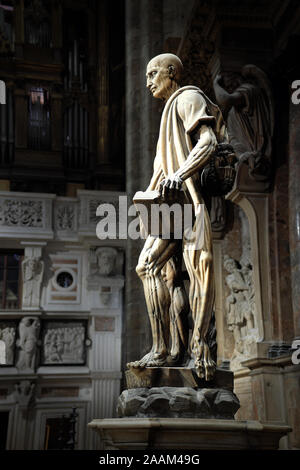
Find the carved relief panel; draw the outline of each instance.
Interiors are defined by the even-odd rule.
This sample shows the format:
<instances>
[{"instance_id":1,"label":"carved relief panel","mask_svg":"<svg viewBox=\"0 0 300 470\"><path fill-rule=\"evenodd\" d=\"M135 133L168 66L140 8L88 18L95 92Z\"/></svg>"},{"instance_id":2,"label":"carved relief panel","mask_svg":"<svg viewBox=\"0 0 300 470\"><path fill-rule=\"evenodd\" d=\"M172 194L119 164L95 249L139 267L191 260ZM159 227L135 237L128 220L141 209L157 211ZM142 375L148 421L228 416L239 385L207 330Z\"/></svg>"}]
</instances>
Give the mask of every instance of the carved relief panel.
<instances>
[{"instance_id":1,"label":"carved relief panel","mask_svg":"<svg viewBox=\"0 0 300 470\"><path fill-rule=\"evenodd\" d=\"M240 221L242 245L241 244L242 252L240 257L235 257L225 254L223 259L224 275L226 288L225 309L226 323L229 331L233 334L234 346L230 361L230 366L231 370L236 370L242 368L242 362L254 356L255 352L255 345L259 339L258 322L258 316L255 301L255 297L253 275L253 267L248 220L243 212L241 210L237 211Z\"/></svg>"},{"instance_id":2,"label":"carved relief panel","mask_svg":"<svg viewBox=\"0 0 300 470\"><path fill-rule=\"evenodd\" d=\"M67 240L77 238L78 216L78 201L74 198L56 198L54 204L54 226L56 238L61 239Z\"/></svg>"},{"instance_id":3,"label":"carved relief panel","mask_svg":"<svg viewBox=\"0 0 300 470\"><path fill-rule=\"evenodd\" d=\"M83 321L45 321L43 325L41 355L41 365L50 365L85 364L86 360L86 321L82 320Z\"/></svg>"},{"instance_id":4,"label":"carved relief panel","mask_svg":"<svg viewBox=\"0 0 300 470\"><path fill-rule=\"evenodd\" d=\"M4 320L0 322L0 340L5 344L4 351L4 356L1 365L5 366L13 366L15 362L15 352L16 340L17 326L17 322L8 320Z\"/></svg>"}]
</instances>

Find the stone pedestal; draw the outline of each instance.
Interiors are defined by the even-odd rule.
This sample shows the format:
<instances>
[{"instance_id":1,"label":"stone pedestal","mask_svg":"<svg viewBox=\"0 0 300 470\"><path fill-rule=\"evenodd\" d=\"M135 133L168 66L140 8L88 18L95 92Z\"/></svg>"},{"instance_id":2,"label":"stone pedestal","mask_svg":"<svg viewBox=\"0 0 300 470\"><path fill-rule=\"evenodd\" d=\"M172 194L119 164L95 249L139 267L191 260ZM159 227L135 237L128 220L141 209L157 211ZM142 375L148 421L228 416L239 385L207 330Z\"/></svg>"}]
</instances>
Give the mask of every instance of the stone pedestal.
<instances>
[{"instance_id":1,"label":"stone pedestal","mask_svg":"<svg viewBox=\"0 0 300 470\"><path fill-rule=\"evenodd\" d=\"M289 426L264 424L257 421L242 421L211 419L179 418L121 418L119 419L96 419L89 423L89 427L99 433L104 450L141 450L145 449L202 450L275 450L279 448L279 439L291 430Z\"/></svg>"},{"instance_id":2,"label":"stone pedestal","mask_svg":"<svg viewBox=\"0 0 300 470\"><path fill-rule=\"evenodd\" d=\"M117 411L119 418L109 419L94 419L88 426L96 431L100 437L103 449L108 450L170 449L177 450L187 449L200 450L224 450L271 449L275 450L279 448L279 439L291 430L290 426L262 423L258 421L235 421L234 416L240 406L239 400L233 392L233 372L217 368L213 380L209 382L198 378L193 368L175 367L155 367L141 369L131 369L126 372L127 390L123 391L118 400Z\"/></svg>"},{"instance_id":3,"label":"stone pedestal","mask_svg":"<svg viewBox=\"0 0 300 470\"><path fill-rule=\"evenodd\" d=\"M142 369L136 369L132 368L125 372L126 381L128 389L147 387L181 387L204 388L223 388L233 391L233 372L219 368L216 369L214 377L211 381L207 381L198 377L194 369L185 367L147 367Z\"/></svg>"},{"instance_id":4,"label":"stone pedestal","mask_svg":"<svg viewBox=\"0 0 300 470\"><path fill-rule=\"evenodd\" d=\"M164 418L168 417L181 418L234 419L235 412L240 408L239 400L233 392L233 372L217 368L212 380L208 381L199 378L193 368L183 367L147 367L142 369L132 368L125 372L128 391L124 390L118 399L117 410L118 417L127 417L148 418L153 417Z\"/></svg>"},{"instance_id":5,"label":"stone pedestal","mask_svg":"<svg viewBox=\"0 0 300 470\"><path fill-rule=\"evenodd\" d=\"M210 389L211 388L194 389L190 387L155 387L151 388L140 388L127 390L123 391L118 400L117 411L119 417L166 417L181 418L234 419L234 415L240 406L239 401L233 392L229 390L216 388Z\"/></svg>"}]
</instances>

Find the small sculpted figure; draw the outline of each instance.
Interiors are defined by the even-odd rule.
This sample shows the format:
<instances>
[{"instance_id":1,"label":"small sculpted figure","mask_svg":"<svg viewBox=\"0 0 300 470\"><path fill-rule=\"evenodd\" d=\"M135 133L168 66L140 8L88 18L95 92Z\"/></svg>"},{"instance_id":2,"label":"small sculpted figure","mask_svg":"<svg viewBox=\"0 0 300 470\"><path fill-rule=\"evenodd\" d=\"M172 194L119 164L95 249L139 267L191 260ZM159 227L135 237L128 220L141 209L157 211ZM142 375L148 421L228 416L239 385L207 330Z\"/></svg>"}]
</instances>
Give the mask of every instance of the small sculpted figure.
<instances>
[{"instance_id":1,"label":"small sculpted figure","mask_svg":"<svg viewBox=\"0 0 300 470\"><path fill-rule=\"evenodd\" d=\"M3 329L2 334L2 338L5 343L6 349L6 364L13 364L14 360L14 356L15 338L15 329L11 327L7 327Z\"/></svg>"},{"instance_id":2,"label":"small sculpted figure","mask_svg":"<svg viewBox=\"0 0 300 470\"><path fill-rule=\"evenodd\" d=\"M25 317L20 321L19 328L19 338L16 345L20 348L18 361L17 364L17 368L22 369L30 369L34 371L37 348L39 344L39 340L40 322L38 318L32 317Z\"/></svg>"},{"instance_id":3,"label":"small sculpted figure","mask_svg":"<svg viewBox=\"0 0 300 470\"><path fill-rule=\"evenodd\" d=\"M37 258L27 258L22 262L23 280L23 308L39 308L40 298L40 291L44 268L44 262Z\"/></svg>"},{"instance_id":4,"label":"small sculpted figure","mask_svg":"<svg viewBox=\"0 0 300 470\"><path fill-rule=\"evenodd\" d=\"M226 311L228 328L233 333L235 345L233 355L231 359L231 366L234 368L240 367L240 362L251 356L251 346L257 339L257 332L254 319L255 306L253 296L254 296L250 270L250 267L241 265L234 259L225 254L224 261L224 266L228 274L226 277L226 282L230 290L230 294L226 299Z\"/></svg>"}]
</instances>

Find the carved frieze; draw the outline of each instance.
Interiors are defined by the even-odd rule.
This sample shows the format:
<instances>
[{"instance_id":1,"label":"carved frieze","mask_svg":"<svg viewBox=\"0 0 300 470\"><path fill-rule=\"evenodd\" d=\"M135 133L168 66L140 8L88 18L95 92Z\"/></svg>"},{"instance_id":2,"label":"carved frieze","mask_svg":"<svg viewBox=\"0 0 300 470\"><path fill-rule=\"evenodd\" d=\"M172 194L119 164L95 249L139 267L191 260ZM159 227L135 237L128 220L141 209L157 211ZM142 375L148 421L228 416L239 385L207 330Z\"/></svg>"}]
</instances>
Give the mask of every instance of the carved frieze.
<instances>
[{"instance_id":1,"label":"carved frieze","mask_svg":"<svg viewBox=\"0 0 300 470\"><path fill-rule=\"evenodd\" d=\"M61 197L55 199L54 206L54 226L56 237L60 239L72 239L77 237L78 223L78 201L74 198L59 198Z\"/></svg>"},{"instance_id":2,"label":"carved frieze","mask_svg":"<svg viewBox=\"0 0 300 470\"><path fill-rule=\"evenodd\" d=\"M74 207L65 205L67 206L61 206L57 208L56 213L56 228L59 230L73 230L74 228L74 222L75 214Z\"/></svg>"},{"instance_id":3,"label":"carved frieze","mask_svg":"<svg viewBox=\"0 0 300 470\"><path fill-rule=\"evenodd\" d=\"M99 221L100 219L100 217L96 215L96 213L98 206L104 204L108 204L108 203L113 205L116 211L116 214L118 214L118 201L110 201L110 202L103 200L91 199L89 202L89 222L95 223Z\"/></svg>"},{"instance_id":4,"label":"carved frieze","mask_svg":"<svg viewBox=\"0 0 300 470\"><path fill-rule=\"evenodd\" d=\"M15 359L15 352L16 334L17 326L16 322L12 321L4 321L6 320L0 322L0 339L4 344L4 356L3 360L2 365L6 365L10 366L14 365Z\"/></svg>"},{"instance_id":5,"label":"carved frieze","mask_svg":"<svg viewBox=\"0 0 300 470\"><path fill-rule=\"evenodd\" d=\"M52 227L52 200L56 197L52 194L27 193L2 191L0 193L0 215L1 237L6 236L10 232L14 237L18 236L28 238L28 234L34 234L41 238L48 238L53 236Z\"/></svg>"},{"instance_id":6,"label":"carved frieze","mask_svg":"<svg viewBox=\"0 0 300 470\"><path fill-rule=\"evenodd\" d=\"M69 240L78 239L79 236L92 236L96 237L96 225L103 217L96 215L97 207L102 204L111 204L114 208L116 220L119 221L125 214L125 223L127 214L127 200L124 193L101 191L96 191L78 190L78 198L62 197L57 197L53 194L43 193L36 193L5 191L0 191L0 224L1 230L0 237L7 237L7 234L12 234L12 236L22 238L28 238L34 234L40 239L53 239L54 231L56 239ZM120 195L124 198L122 210L119 210L119 199ZM117 224L117 231L120 224Z\"/></svg>"},{"instance_id":7,"label":"carved frieze","mask_svg":"<svg viewBox=\"0 0 300 470\"><path fill-rule=\"evenodd\" d=\"M5 199L0 202L0 224L3 225L17 227L32 227L37 228L43 227L43 206L42 201L28 200Z\"/></svg>"},{"instance_id":8,"label":"carved frieze","mask_svg":"<svg viewBox=\"0 0 300 470\"><path fill-rule=\"evenodd\" d=\"M86 322L82 321L73 322L61 321L49 321L44 323L42 343L42 353L41 362L43 365L58 364L62 365L67 364L84 364L86 359L86 343L85 339L86 333Z\"/></svg>"},{"instance_id":9,"label":"carved frieze","mask_svg":"<svg viewBox=\"0 0 300 470\"><path fill-rule=\"evenodd\" d=\"M121 218L121 213L119 214L119 196L125 196L124 193L111 192L107 191L95 191L79 190L77 193L80 200L79 234L84 234L88 232L93 232L95 235L96 225L101 219L101 216L96 216L97 208L101 205L108 204L112 205L115 211L116 216L116 220L119 220L119 215ZM127 203L125 203L126 209L127 211Z\"/></svg>"}]
</instances>

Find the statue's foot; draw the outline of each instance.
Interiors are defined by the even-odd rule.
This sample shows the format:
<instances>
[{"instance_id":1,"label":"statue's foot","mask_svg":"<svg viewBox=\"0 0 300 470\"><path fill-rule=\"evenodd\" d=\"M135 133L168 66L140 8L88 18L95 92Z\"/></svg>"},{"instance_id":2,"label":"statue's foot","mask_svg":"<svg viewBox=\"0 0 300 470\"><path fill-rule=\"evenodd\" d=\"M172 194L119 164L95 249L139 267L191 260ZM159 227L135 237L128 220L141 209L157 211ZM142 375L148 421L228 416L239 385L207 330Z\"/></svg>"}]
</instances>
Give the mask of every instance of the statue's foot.
<instances>
[{"instance_id":1,"label":"statue's foot","mask_svg":"<svg viewBox=\"0 0 300 470\"><path fill-rule=\"evenodd\" d=\"M172 353L167 357L166 361L168 366L177 366L182 365L185 361L185 353L183 352L179 352L181 353L173 354Z\"/></svg>"},{"instance_id":2,"label":"statue's foot","mask_svg":"<svg viewBox=\"0 0 300 470\"><path fill-rule=\"evenodd\" d=\"M142 359L128 363L127 362L127 367L130 368L136 368L155 367L162 366L166 364L166 354L162 354L156 353L151 351L151 352L145 355Z\"/></svg>"},{"instance_id":3,"label":"statue's foot","mask_svg":"<svg viewBox=\"0 0 300 470\"><path fill-rule=\"evenodd\" d=\"M213 379L216 367L216 365L214 361L211 357L209 348L205 341L201 340L199 344L197 349L197 353L195 361L195 369L197 374L199 378L205 378L206 381L209 381Z\"/></svg>"}]
</instances>

